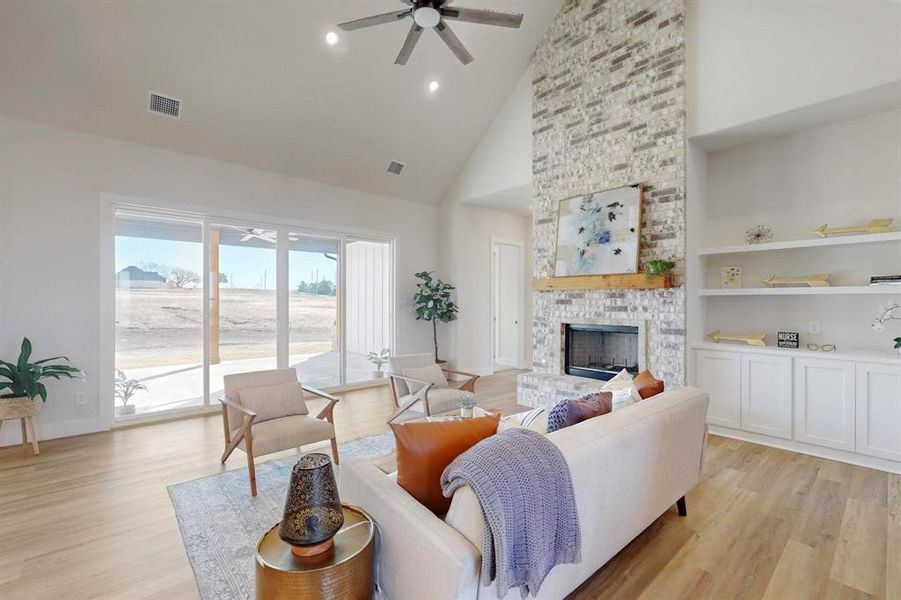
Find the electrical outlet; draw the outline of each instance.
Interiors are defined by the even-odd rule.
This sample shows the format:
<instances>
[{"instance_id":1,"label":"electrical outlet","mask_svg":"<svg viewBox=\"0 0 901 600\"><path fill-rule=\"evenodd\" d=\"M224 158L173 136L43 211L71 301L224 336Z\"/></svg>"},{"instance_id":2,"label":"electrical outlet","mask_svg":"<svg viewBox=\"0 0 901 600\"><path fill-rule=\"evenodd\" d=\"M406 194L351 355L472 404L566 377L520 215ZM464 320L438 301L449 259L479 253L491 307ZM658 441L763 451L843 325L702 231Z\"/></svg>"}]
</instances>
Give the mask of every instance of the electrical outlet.
<instances>
[{"instance_id":1,"label":"electrical outlet","mask_svg":"<svg viewBox=\"0 0 901 600\"><path fill-rule=\"evenodd\" d=\"M809 321L809 333L813 335L818 335L822 333L822 323L819 321Z\"/></svg>"},{"instance_id":2,"label":"electrical outlet","mask_svg":"<svg viewBox=\"0 0 901 600\"><path fill-rule=\"evenodd\" d=\"M76 391L75 394L75 401L76 405L85 405L86 403L86 399L85 392L81 391Z\"/></svg>"}]
</instances>

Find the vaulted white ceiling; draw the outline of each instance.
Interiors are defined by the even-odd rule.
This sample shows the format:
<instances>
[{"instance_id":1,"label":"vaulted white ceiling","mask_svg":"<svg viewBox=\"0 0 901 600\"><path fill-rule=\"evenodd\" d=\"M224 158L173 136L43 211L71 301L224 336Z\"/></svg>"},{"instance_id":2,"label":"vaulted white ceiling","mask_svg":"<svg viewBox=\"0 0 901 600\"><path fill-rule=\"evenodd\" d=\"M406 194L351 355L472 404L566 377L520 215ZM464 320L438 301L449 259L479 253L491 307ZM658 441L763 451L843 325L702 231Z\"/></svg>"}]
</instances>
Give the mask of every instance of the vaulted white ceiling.
<instances>
[{"instance_id":1,"label":"vaulted white ceiling","mask_svg":"<svg viewBox=\"0 0 901 600\"><path fill-rule=\"evenodd\" d=\"M560 5L560 0L458 0L458 5L526 14L520 30L454 22L453 28L476 59L463 67L433 32L425 32L406 67L392 64L410 25L409 20L346 33L335 27L339 22L404 8L400 0L293 1L289 2L99 2L0 2L0 113L93 134L185 152L381 194L437 204L527 66L537 42ZM146 112L150 89L182 99L183 117L175 121ZM390 159L407 163L402 177L384 173ZM323 41L327 31L338 31L339 43L332 48ZM430 94L426 86L434 79L440 82L438 93Z\"/></svg>"}]
</instances>

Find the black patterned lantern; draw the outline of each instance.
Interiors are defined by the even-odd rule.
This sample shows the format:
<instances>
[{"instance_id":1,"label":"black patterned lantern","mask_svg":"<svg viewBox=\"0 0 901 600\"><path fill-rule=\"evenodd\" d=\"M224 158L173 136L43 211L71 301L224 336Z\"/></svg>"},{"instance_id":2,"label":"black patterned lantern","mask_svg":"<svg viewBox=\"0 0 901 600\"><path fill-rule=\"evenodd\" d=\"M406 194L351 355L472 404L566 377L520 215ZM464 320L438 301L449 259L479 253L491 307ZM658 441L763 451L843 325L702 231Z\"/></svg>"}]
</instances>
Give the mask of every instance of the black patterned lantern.
<instances>
[{"instance_id":1,"label":"black patterned lantern","mask_svg":"<svg viewBox=\"0 0 901 600\"><path fill-rule=\"evenodd\" d=\"M343 525L344 517L331 460L327 455L320 453L311 453L303 456L293 467L285 504L284 515L279 528L279 537L292 546L292 552L299 557L314 557L333 550L333 537Z\"/></svg>"}]
</instances>

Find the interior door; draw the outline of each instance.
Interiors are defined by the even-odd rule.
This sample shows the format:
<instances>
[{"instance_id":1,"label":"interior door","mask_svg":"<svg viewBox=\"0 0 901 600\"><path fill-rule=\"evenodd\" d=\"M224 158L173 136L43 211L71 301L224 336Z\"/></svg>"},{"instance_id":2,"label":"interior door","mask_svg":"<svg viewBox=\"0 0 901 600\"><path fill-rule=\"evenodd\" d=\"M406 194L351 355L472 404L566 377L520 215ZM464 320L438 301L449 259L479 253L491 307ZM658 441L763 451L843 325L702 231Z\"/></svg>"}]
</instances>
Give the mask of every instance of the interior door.
<instances>
[{"instance_id":1,"label":"interior door","mask_svg":"<svg viewBox=\"0 0 901 600\"><path fill-rule=\"evenodd\" d=\"M496 242L493 249L494 277L494 366L496 370L516 368L521 367L522 346L523 276L523 250L521 246L513 244Z\"/></svg>"}]
</instances>

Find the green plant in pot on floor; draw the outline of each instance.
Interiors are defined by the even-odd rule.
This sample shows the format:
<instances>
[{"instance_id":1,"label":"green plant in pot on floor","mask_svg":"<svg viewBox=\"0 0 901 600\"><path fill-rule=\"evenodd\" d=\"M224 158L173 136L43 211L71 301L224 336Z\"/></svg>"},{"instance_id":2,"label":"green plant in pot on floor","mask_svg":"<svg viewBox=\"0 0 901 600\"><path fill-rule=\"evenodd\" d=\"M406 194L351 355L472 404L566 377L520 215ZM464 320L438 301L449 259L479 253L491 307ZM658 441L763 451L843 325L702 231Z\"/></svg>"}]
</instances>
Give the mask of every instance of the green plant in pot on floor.
<instances>
[{"instance_id":1,"label":"green plant in pot on floor","mask_svg":"<svg viewBox=\"0 0 901 600\"><path fill-rule=\"evenodd\" d=\"M19 356L15 362L0 361L0 421L8 419L23 419L23 431L27 419L34 438L34 416L39 413L47 399L47 390L42 381L51 378L58 380L64 378L82 378L86 375L81 369L65 364L69 359L63 355L31 362L32 344L26 336L22 342Z\"/></svg>"},{"instance_id":2,"label":"green plant in pot on floor","mask_svg":"<svg viewBox=\"0 0 901 600\"><path fill-rule=\"evenodd\" d=\"M132 378L128 378L124 371L116 368L115 387L115 397L121 401L121 406L116 407L117 416L123 416L132 415L136 412L134 405L127 404L137 391L147 391L146 386L137 380Z\"/></svg>"},{"instance_id":3,"label":"green plant in pot on floor","mask_svg":"<svg viewBox=\"0 0 901 600\"><path fill-rule=\"evenodd\" d=\"M413 299L417 320L431 321L433 326L433 342L435 359L436 363L440 362L438 356L437 331L437 321L448 323L457 319L458 308L451 298L451 293L456 287L433 277L431 272L423 271L415 274L417 280L417 289Z\"/></svg>"}]
</instances>

